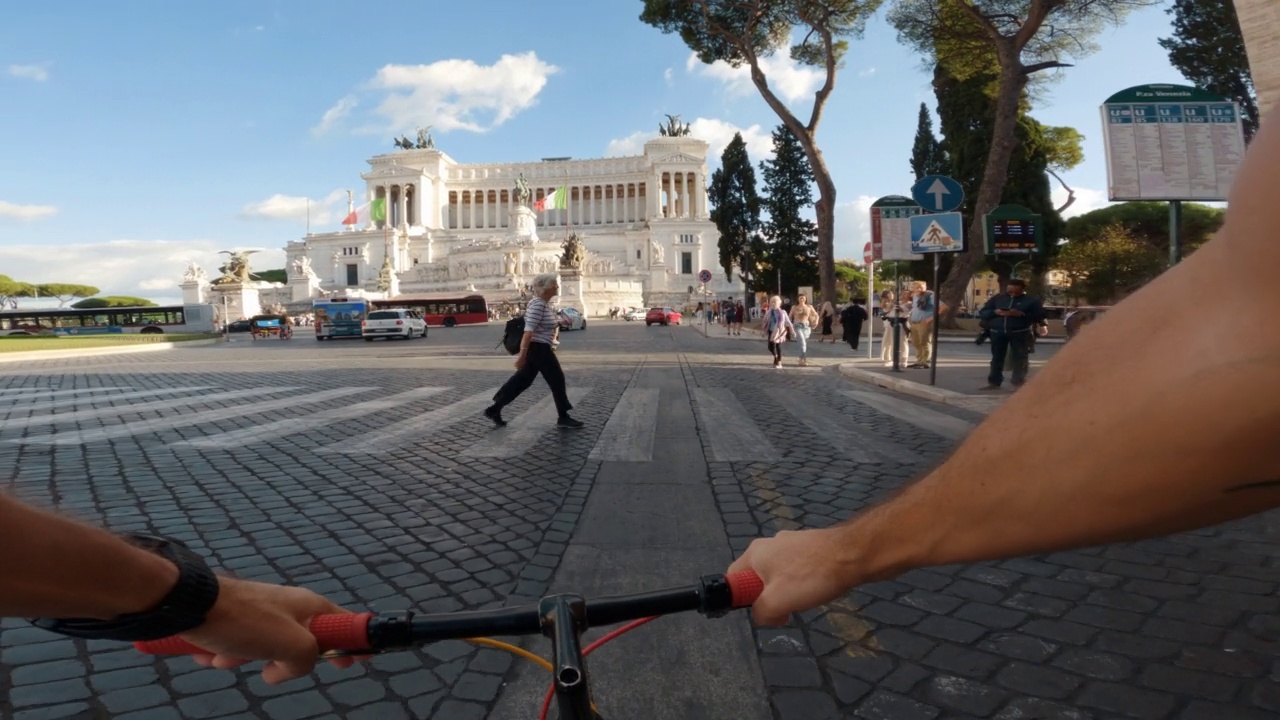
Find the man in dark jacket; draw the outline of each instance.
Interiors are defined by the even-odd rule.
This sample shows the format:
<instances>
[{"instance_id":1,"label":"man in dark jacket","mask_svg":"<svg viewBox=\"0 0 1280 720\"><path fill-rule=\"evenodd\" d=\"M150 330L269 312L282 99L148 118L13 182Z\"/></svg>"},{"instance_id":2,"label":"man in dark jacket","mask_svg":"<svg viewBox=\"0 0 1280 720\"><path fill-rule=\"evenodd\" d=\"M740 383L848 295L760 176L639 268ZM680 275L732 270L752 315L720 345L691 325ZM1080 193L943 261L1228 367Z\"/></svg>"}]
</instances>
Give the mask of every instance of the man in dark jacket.
<instances>
[{"instance_id":1,"label":"man in dark jacket","mask_svg":"<svg viewBox=\"0 0 1280 720\"><path fill-rule=\"evenodd\" d=\"M1025 294L1026 281L1014 278L1007 282L1006 291L989 299L978 315L991 333L992 357L986 390L999 390L1003 381L1003 369L1007 353L1012 352L1012 384L1017 388L1025 383L1029 368L1029 355L1036 326L1046 318L1040 299Z\"/></svg>"},{"instance_id":2,"label":"man in dark jacket","mask_svg":"<svg viewBox=\"0 0 1280 720\"><path fill-rule=\"evenodd\" d=\"M868 318L867 312L860 304L865 301L861 298L856 298L845 308L840 313L843 340L849 344L853 351L858 349L863 324Z\"/></svg>"}]
</instances>

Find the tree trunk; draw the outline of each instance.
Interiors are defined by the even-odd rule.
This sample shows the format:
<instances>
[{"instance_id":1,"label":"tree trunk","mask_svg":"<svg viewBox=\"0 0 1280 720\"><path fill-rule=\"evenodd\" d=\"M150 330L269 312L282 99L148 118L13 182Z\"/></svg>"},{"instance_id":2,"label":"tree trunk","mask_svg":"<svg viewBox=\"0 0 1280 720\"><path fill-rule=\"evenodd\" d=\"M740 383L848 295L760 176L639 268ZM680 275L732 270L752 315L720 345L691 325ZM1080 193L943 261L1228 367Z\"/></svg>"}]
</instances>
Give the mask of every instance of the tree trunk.
<instances>
[{"instance_id":1,"label":"tree trunk","mask_svg":"<svg viewBox=\"0 0 1280 720\"><path fill-rule=\"evenodd\" d=\"M996 49L999 53L1008 57L1000 74L992 141L967 236L967 249L955 259L950 272L938 291L949 310L942 319L943 327L956 328L954 317L971 278L984 259L985 248L982 241L985 215L999 205L1005 187L1012 156L1017 144L1016 129L1020 97L1026 82L1024 67L1014 54L1012 43L1006 42Z\"/></svg>"},{"instance_id":2,"label":"tree trunk","mask_svg":"<svg viewBox=\"0 0 1280 720\"><path fill-rule=\"evenodd\" d=\"M819 197L815 204L817 231L819 271L819 292L824 302L829 300L834 303L836 298L836 285L834 265L834 210L836 203L837 191L821 153L812 137L807 133L797 136L805 152L819 190Z\"/></svg>"}]
</instances>

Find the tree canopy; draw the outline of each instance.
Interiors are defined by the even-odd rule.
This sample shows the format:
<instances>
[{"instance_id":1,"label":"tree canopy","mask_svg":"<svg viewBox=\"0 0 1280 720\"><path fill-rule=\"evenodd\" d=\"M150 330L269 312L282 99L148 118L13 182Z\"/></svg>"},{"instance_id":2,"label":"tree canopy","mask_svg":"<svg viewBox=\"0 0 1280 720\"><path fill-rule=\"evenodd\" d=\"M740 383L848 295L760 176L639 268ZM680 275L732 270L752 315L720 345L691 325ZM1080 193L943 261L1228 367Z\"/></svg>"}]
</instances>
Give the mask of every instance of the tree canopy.
<instances>
[{"instance_id":1,"label":"tree canopy","mask_svg":"<svg viewBox=\"0 0 1280 720\"><path fill-rule=\"evenodd\" d=\"M734 268L738 268L748 291L748 303L755 286L756 264L763 250L759 235L761 203L756 186L755 171L740 133L736 133L721 155L721 167L713 172L708 191L711 208L710 218L716 225L720 236L718 241L719 261L727 279L731 281Z\"/></svg>"},{"instance_id":2,"label":"tree canopy","mask_svg":"<svg viewBox=\"0 0 1280 720\"><path fill-rule=\"evenodd\" d=\"M950 171L950 162L942 144L934 134L932 117L926 103L922 102L919 111L917 131L914 142L910 165L916 181L930 175L943 175Z\"/></svg>"},{"instance_id":3,"label":"tree canopy","mask_svg":"<svg viewBox=\"0 0 1280 720\"><path fill-rule=\"evenodd\" d=\"M1066 243L1052 263L1055 268L1064 272L1070 281L1068 296L1093 304L1114 304L1160 275L1165 265L1160 251L1123 224L1116 223L1099 227L1097 236L1089 240L1073 240Z\"/></svg>"},{"instance_id":4,"label":"tree canopy","mask_svg":"<svg viewBox=\"0 0 1280 720\"><path fill-rule=\"evenodd\" d=\"M1160 45L1168 51L1171 64L1196 86L1239 103L1241 110L1246 141L1251 140L1257 130L1260 118L1257 98L1240 24L1232 0L1176 0L1167 11L1173 18L1174 36L1159 39Z\"/></svg>"},{"instance_id":5,"label":"tree canopy","mask_svg":"<svg viewBox=\"0 0 1280 720\"><path fill-rule=\"evenodd\" d=\"M148 299L131 296L106 296L89 298L74 303L71 307L82 309L91 309L115 307L155 307L156 303Z\"/></svg>"},{"instance_id":6,"label":"tree canopy","mask_svg":"<svg viewBox=\"0 0 1280 720\"><path fill-rule=\"evenodd\" d=\"M1067 220L1064 233L1070 241L1091 241L1106 236L1109 227L1119 227L1167 256L1170 242L1169 211L1167 203L1151 201L1117 203ZM1181 243L1185 256L1209 240L1222 226L1226 210L1198 203L1185 202L1183 206L1183 215Z\"/></svg>"},{"instance_id":7,"label":"tree canopy","mask_svg":"<svg viewBox=\"0 0 1280 720\"><path fill-rule=\"evenodd\" d=\"M99 288L87 285L64 283L47 283L36 286L40 296L57 298L61 306L65 306L66 302L73 298L85 298L95 295L100 292Z\"/></svg>"},{"instance_id":8,"label":"tree canopy","mask_svg":"<svg viewBox=\"0 0 1280 720\"><path fill-rule=\"evenodd\" d=\"M781 278L782 291L793 297L798 286L812 284L817 274L817 256L816 225L804 215L813 202L812 191L813 175L799 142L785 125L779 125L772 134L774 157L761 163L761 170L764 182L763 207L769 217L763 226L767 262L771 270Z\"/></svg>"}]
</instances>

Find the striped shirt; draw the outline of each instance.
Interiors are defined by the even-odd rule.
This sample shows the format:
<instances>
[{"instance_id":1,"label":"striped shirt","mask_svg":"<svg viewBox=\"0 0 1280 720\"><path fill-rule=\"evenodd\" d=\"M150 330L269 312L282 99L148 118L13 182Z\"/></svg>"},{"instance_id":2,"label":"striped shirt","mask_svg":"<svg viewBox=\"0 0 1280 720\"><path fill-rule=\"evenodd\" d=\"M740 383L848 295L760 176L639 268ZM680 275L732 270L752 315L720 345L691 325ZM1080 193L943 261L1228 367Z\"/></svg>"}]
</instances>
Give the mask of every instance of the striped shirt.
<instances>
[{"instance_id":1,"label":"striped shirt","mask_svg":"<svg viewBox=\"0 0 1280 720\"><path fill-rule=\"evenodd\" d=\"M553 338L554 332L558 324L556 313L544 299L535 298L528 303L525 314L525 331L533 333L530 341L551 345Z\"/></svg>"}]
</instances>

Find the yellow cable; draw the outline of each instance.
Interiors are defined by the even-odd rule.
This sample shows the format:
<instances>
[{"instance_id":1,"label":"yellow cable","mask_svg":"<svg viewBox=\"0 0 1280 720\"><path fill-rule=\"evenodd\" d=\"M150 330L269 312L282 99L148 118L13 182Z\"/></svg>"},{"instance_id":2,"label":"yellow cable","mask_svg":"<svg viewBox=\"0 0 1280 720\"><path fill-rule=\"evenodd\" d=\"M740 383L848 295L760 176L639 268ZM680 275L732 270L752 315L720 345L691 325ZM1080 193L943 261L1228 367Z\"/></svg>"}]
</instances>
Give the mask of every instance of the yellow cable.
<instances>
[{"instance_id":1,"label":"yellow cable","mask_svg":"<svg viewBox=\"0 0 1280 720\"><path fill-rule=\"evenodd\" d=\"M468 638L467 641L478 645L487 646L506 651L528 660L537 664L549 672L553 671L551 663L545 659L537 655L516 646L489 638L485 637L480 637L476 638Z\"/></svg>"}]
</instances>

